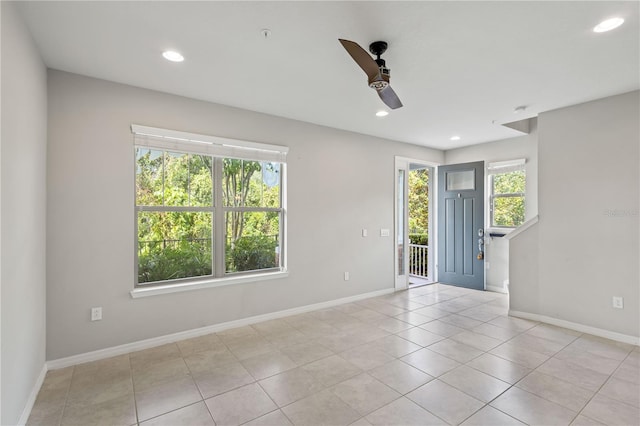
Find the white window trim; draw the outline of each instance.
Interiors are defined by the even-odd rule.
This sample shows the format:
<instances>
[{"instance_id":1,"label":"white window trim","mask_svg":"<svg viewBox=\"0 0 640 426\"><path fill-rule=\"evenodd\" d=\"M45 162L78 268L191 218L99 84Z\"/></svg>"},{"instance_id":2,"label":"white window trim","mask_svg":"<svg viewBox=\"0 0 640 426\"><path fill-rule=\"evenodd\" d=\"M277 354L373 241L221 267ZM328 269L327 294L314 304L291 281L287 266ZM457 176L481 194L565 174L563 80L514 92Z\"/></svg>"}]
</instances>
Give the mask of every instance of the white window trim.
<instances>
[{"instance_id":1,"label":"white window trim","mask_svg":"<svg viewBox=\"0 0 640 426\"><path fill-rule=\"evenodd\" d=\"M283 271L269 272L209 279L201 280L194 282L177 283L173 284L153 286L137 287L130 291L131 298L139 298L167 294L176 293L194 290L205 289L245 283L285 278L289 275L288 271L284 270Z\"/></svg>"},{"instance_id":2,"label":"white window trim","mask_svg":"<svg viewBox=\"0 0 640 426\"><path fill-rule=\"evenodd\" d=\"M281 241L280 245L283 262L277 271L258 271L220 277L189 277L183 282L177 281L167 284L161 284L162 282L137 285L130 292L131 298L136 298L230 285L283 278L288 277L287 261L288 261L286 240L287 236L286 181L286 158L289 148L285 146L246 141L145 126L135 124L131 124L131 130L134 135L134 145L195 154L205 154L220 158L232 158L245 159L253 161L271 161L281 163L281 208Z\"/></svg>"}]
</instances>

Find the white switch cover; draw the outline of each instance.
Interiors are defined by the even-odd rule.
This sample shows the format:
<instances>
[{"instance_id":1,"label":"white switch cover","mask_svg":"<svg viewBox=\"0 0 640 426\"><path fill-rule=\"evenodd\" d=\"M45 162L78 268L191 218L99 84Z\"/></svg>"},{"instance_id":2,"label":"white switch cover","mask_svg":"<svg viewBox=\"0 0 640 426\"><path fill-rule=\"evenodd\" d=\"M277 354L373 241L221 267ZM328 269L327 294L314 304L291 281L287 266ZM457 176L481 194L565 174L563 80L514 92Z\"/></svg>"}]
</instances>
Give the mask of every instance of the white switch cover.
<instances>
[{"instance_id":1,"label":"white switch cover","mask_svg":"<svg viewBox=\"0 0 640 426\"><path fill-rule=\"evenodd\" d=\"M368 236L368 232L366 228L363 228L362 231L362 237L366 237Z\"/></svg>"},{"instance_id":2,"label":"white switch cover","mask_svg":"<svg viewBox=\"0 0 640 426\"><path fill-rule=\"evenodd\" d=\"M347 281L350 279L350 275L349 272L344 272L344 280Z\"/></svg>"},{"instance_id":3,"label":"white switch cover","mask_svg":"<svg viewBox=\"0 0 640 426\"><path fill-rule=\"evenodd\" d=\"M623 303L623 297L618 297L614 296L612 302L612 304L613 308L622 309L624 308Z\"/></svg>"},{"instance_id":4,"label":"white switch cover","mask_svg":"<svg viewBox=\"0 0 640 426\"><path fill-rule=\"evenodd\" d=\"M102 308L100 307L93 307L95 308L91 308L91 321L97 321L102 320Z\"/></svg>"},{"instance_id":5,"label":"white switch cover","mask_svg":"<svg viewBox=\"0 0 640 426\"><path fill-rule=\"evenodd\" d=\"M388 229L380 229L380 236L383 237L389 237L390 235L390 230Z\"/></svg>"}]
</instances>

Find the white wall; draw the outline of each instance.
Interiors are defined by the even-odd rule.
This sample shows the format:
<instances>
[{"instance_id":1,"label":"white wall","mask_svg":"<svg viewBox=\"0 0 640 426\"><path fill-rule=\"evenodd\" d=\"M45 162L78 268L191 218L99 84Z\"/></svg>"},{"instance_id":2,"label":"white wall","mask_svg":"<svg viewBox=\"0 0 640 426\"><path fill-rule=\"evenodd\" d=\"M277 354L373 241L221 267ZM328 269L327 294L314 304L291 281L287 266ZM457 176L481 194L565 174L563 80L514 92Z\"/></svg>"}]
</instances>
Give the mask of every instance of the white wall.
<instances>
[{"instance_id":1,"label":"white wall","mask_svg":"<svg viewBox=\"0 0 640 426\"><path fill-rule=\"evenodd\" d=\"M151 91L52 70L49 76L48 233L47 359L54 359L213 324L393 287L394 281L392 237L379 237L379 228L393 229L394 155L441 162L442 152ZM131 123L289 146L288 165L288 278L136 299L129 297L134 283L134 188L133 142L129 127ZM89 322L89 311L92 306L102 306L104 319L99 322ZM369 237L361 238L361 227L370 229ZM343 281L343 271L350 271L350 282Z\"/></svg>"},{"instance_id":2,"label":"white wall","mask_svg":"<svg viewBox=\"0 0 640 426\"><path fill-rule=\"evenodd\" d=\"M445 151L445 164L453 164L480 161L485 161L485 166L492 162L518 159L522 158L526 159L525 219L527 220L538 214L538 135L536 118L531 120L531 133L523 136ZM509 244L505 238L491 238L487 237L485 245L485 271L486 277L485 281L487 289L499 291L508 291L504 283L509 280ZM490 221L488 206L488 201L485 201L485 223L488 230ZM485 195L489 196L488 184L485 188ZM489 181L485 174L485 182Z\"/></svg>"},{"instance_id":3,"label":"white wall","mask_svg":"<svg viewBox=\"0 0 640 426\"><path fill-rule=\"evenodd\" d=\"M1 45L2 57L1 70L2 110L1 176L1 287L2 298L1 303L1 383L2 411L0 423L4 425L17 424L45 363L45 311L46 179L46 150L47 112L46 69L13 3L2 1L1 6Z\"/></svg>"},{"instance_id":4,"label":"white wall","mask_svg":"<svg viewBox=\"0 0 640 426\"><path fill-rule=\"evenodd\" d=\"M537 249L539 277L538 281L519 270L514 271L511 287L512 291L510 301L513 310L562 320L638 338L640 334L640 275L638 267L640 219L639 175L640 133L639 92L636 91L540 114L538 123L539 143L539 224L515 238L511 257ZM612 296L624 296L624 310L612 309ZM516 280L515 275L523 278Z\"/></svg>"}]
</instances>

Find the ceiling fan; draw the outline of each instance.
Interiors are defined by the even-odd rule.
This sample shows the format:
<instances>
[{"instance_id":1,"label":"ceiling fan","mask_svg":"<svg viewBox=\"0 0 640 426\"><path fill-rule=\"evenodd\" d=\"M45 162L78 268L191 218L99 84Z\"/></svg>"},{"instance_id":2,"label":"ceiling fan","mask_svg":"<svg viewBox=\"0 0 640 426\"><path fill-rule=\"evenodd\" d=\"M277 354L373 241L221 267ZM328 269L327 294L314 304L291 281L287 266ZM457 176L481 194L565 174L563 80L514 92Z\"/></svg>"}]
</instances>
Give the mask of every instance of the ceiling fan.
<instances>
[{"instance_id":1,"label":"ceiling fan","mask_svg":"<svg viewBox=\"0 0 640 426\"><path fill-rule=\"evenodd\" d=\"M369 87L375 89L383 102L391 109L396 109L404 106L389 84L390 78L390 70L386 66L385 60L379 58L386 50L388 46L387 42L381 41L376 41L370 44L369 51L378 57L374 60L361 46L350 40L338 39L347 52L362 69L367 74Z\"/></svg>"}]
</instances>

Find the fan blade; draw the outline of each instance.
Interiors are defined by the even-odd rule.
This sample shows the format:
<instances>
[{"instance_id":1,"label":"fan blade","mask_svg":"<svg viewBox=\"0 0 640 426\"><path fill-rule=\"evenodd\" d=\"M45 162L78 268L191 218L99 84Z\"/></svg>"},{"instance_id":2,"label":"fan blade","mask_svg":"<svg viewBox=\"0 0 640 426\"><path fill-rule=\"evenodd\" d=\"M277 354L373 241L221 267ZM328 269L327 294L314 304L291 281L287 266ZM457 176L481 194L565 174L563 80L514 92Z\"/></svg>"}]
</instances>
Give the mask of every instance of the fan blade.
<instances>
[{"instance_id":1,"label":"fan blade","mask_svg":"<svg viewBox=\"0 0 640 426\"><path fill-rule=\"evenodd\" d=\"M387 86L387 87L379 91L378 90L378 94L381 99L388 107L392 109L396 109L402 107L403 105L399 98L391 87L392 86Z\"/></svg>"},{"instance_id":2,"label":"fan blade","mask_svg":"<svg viewBox=\"0 0 640 426\"><path fill-rule=\"evenodd\" d=\"M362 69L367 74L369 81L373 80L374 78L378 78L380 72L378 65L372 57L360 46L356 43L352 41L342 39L338 39L347 52Z\"/></svg>"}]
</instances>

